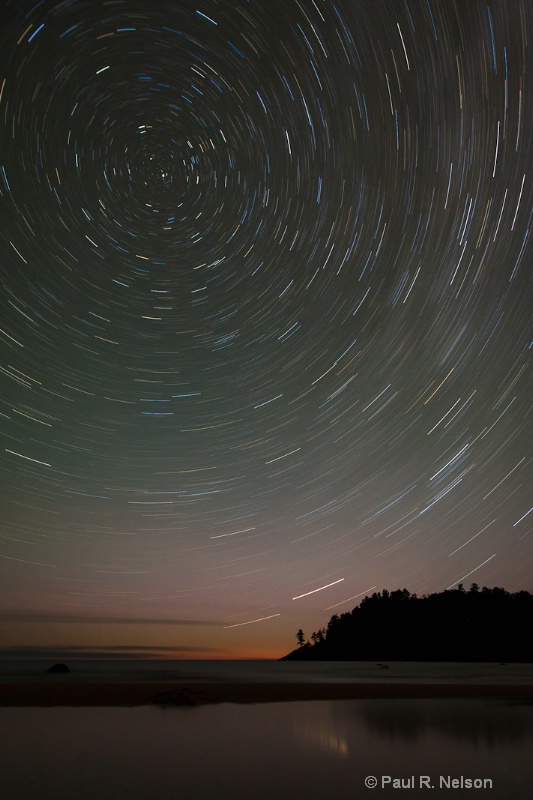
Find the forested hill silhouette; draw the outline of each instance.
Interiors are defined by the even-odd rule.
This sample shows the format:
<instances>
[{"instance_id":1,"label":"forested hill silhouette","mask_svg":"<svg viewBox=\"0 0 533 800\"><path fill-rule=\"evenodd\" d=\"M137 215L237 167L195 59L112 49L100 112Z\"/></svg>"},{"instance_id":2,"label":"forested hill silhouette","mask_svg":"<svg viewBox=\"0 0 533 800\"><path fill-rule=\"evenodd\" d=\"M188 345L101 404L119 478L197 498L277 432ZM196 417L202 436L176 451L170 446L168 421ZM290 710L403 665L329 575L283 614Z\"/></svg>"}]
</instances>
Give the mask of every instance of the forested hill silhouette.
<instances>
[{"instance_id":1,"label":"forested hill silhouette","mask_svg":"<svg viewBox=\"0 0 533 800\"><path fill-rule=\"evenodd\" d=\"M467 592L460 583L457 589L418 597L405 589L390 592L386 590L365 597L359 605L350 612L332 616L327 626L312 634L308 642L301 629L297 634L299 647L280 660L400 660L441 661L533 661L533 595L526 591L510 593L499 587L480 589L475 582Z\"/></svg>"}]
</instances>

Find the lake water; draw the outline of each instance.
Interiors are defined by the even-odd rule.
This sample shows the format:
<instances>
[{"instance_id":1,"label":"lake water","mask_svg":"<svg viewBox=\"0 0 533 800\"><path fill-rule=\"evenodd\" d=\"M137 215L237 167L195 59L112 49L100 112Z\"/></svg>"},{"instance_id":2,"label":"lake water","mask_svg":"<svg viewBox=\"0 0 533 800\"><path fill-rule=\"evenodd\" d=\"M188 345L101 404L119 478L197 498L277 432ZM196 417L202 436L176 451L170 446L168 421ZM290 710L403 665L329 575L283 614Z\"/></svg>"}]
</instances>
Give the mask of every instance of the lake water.
<instances>
[{"instance_id":1,"label":"lake water","mask_svg":"<svg viewBox=\"0 0 533 800\"><path fill-rule=\"evenodd\" d=\"M518 683L533 684L533 666L530 662L521 664L434 662L388 662L381 664L374 662L317 662L311 663L244 660L236 661L90 660L67 660L71 671L70 675L46 675L46 670L54 662L37 660L0 660L0 682L40 681L99 682L148 681L169 680L199 682L323 682L329 683L342 682L474 683Z\"/></svg>"},{"instance_id":2,"label":"lake water","mask_svg":"<svg viewBox=\"0 0 533 800\"><path fill-rule=\"evenodd\" d=\"M358 700L242 705L227 704L189 708L0 708L0 797L10 800L220 800L354 800L358 798L460 798L476 796L488 800L530 800L533 796L533 705L496 701ZM481 781L485 788L452 788L454 779L459 787L461 778ZM365 788L365 777L377 778L377 788ZM392 780L403 780L404 789L393 788Z\"/></svg>"}]
</instances>

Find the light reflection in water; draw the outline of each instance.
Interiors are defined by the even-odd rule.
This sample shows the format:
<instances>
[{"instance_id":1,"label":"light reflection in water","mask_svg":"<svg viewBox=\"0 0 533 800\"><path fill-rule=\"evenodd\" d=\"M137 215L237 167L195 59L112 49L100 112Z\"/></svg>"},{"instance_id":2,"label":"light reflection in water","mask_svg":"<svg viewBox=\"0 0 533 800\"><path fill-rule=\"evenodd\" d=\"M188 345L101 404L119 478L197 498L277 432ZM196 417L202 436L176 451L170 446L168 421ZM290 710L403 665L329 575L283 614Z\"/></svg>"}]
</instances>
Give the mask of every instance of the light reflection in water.
<instances>
[{"instance_id":1,"label":"light reflection in water","mask_svg":"<svg viewBox=\"0 0 533 800\"><path fill-rule=\"evenodd\" d=\"M474 701L350 701L206 706L195 708L5 708L0 708L0 736L1 796L7 800L148 800L190 800L212 800L217 797L230 797L234 800L271 800L275 798L353 800L360 797L387 799L396 795L392 789L376 789L373 795L364 786L365 775L390 776L406 779L415 776L415 787L408 792L409 800L426 800L429 791L416 786L419 775L489 777L494 787L475 794L488 800L530 800L533 783L533 706ZM452 800L472 795L467 790L455 789ZM443 788L430 794L434 800L442 796Z\"/></svg>"}]
</instances>

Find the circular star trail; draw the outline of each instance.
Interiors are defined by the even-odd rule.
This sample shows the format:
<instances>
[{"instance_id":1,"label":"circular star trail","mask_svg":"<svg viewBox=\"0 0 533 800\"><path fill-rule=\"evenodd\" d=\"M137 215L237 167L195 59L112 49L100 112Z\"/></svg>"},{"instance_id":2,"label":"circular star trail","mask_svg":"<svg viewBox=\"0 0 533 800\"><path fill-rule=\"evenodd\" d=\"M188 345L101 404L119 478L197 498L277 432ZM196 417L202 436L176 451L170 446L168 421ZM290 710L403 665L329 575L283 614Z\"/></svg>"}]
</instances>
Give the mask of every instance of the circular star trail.
<instances>
[{"instance_id":1,"label":"circular star trail","mask_svg":"<svg viewBox=\"0 0 533 800\"><path fill-rule=\"evenodd\" d=\"M1 320L0 329L1 603L14 614L187 621L192 653L206 635L219 654L262 642L286 650L295 624L319 625L372 586L436 592L462 581L531 589L531 261L532 173L530 96L532 15L527 2L455 3L438 0L326 0L159 2L7 2L0 49Z\"/></svg>"}]
</instances>

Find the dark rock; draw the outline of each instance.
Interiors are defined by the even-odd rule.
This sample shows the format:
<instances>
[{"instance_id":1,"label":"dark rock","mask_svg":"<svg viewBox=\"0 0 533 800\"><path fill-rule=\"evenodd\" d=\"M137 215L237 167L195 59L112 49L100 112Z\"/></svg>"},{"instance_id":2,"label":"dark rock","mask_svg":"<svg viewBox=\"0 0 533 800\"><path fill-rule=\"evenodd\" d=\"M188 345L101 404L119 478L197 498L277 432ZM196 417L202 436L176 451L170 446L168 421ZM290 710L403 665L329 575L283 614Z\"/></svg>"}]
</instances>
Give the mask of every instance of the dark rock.
<instances>
[{"instance_id":1,"label":"dark rock","mask_svg":"<svg viewBox=\"0 0 533 800\"><path fill-rule=\"evenodd\" d=\"M67 665L63 663L59 663L52 666L47 670L47 673L70 673L70 669Z\"/></svg>"}]
</instances>

